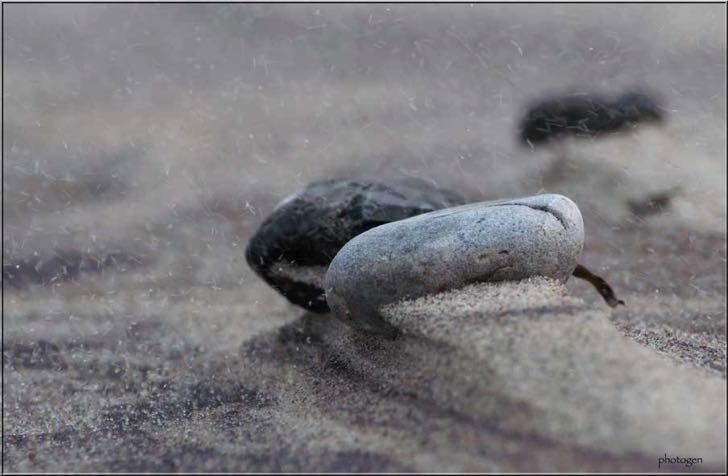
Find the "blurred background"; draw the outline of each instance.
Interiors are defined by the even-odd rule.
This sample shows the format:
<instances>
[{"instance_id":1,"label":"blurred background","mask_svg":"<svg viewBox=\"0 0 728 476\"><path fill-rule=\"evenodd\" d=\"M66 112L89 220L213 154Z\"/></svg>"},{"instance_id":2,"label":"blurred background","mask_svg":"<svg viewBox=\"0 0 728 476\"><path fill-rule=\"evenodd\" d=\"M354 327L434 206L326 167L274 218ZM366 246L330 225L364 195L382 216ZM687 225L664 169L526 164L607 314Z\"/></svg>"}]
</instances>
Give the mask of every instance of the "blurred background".
<instances>
[{"instance_id":1,"label":"blurred background","mask_svg":"<svg viewBox=\"0 0 728 476\"><path fill-rule=\"evenodd\" d=\"M692 229L720 231L725 229L725 25L718 5L7 5L5 25L4 249L9 260L74 249L98 252L117 246L121 255L139 254L147 260L173 254L186 261L210 248L185 249L240 241L280 199L312 179L399 173L421 177L465 194L469 200L484 200L549 190L567 194L602 219L620 224L627 210L621 202L679 184L685 192L673 211ZM542 183L553 156L518 146L515 130L527 104L546 95L582 92L618 93L635 87L657 92L667 108L668 127L622 135L613 139L576 145L573 183ZM223 266L205 280L205 264L194 265L200 283L237 279L244 264L226 252ZM587 197L578 190L585 182L613 181L597 190L590 182Z\"/></svg>"},{"instance_id":2,"label":"blurred background","mask_svg":"<svg viewBox=\"0 0 728 476\"><path fill-rule=\"evenodd\" d=\"M141 375L165 375L211 350L235 352L244 338L288 322L302 313L253 276L243 258L246 241L279 200L312 180L333 177L411 175L457 191L474 201L556 192L573 198L585 214L586 244L582 262L608 279L629 306L614 314L614 322L628 335L716 373L725 376L726 204L726 5L555 5L405 5L198 5L146 4L60 5L4 4L3 274L7 377L5 431L58 431L68 425L97 425L96 413L127 392L139 392ZM588 92L616 94L636 88L651 91L663 102L667 122L596 140L569 143L569 164L553 173L554 151L526 148L516 141L518 123L529 103L549 95ZM629 204L670 189L680 189L662 212L637 214ZM571 282L573 292L590 302L601 303L590 286ZM704 347L676 346L668 337L678 331ZM10 469L36 468L18 456ZM39 384L57 398L35 397ZM64 375L45 372L60 364Z\"/></svg>"}]
</instances>

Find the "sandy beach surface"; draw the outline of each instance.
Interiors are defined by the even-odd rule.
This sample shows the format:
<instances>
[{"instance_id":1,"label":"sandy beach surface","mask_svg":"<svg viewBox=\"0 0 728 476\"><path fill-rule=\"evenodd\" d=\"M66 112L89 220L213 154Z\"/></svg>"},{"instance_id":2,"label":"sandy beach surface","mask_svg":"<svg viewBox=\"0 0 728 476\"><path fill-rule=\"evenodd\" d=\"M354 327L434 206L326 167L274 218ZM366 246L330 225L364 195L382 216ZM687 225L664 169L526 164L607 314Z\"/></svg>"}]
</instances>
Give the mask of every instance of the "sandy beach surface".
<instances>
[{"instance_id":1,"label":"sandy beach surface","mask_svg":"<svg viewBox=\"0 0 728 476\"><path fill-rule=\"evenodd\" d=\"M726 5L20 5L4 4L3 279L3 466L5 471L350 471L726 471ZM407 174L459 192L470 202L557 192L577 202L584 217L586 240L581 262L609 280L627 306L609 309L589 285L572 279L565 285L539 277L516 283L481 284L388 307L386 317L404 333L395 341L358 334L329 315L312 314L291 305L252 273L243 256L248 239L279 200L312 179ZM532 151L516 142L516 126L527 104L548 94L599 91L612 95L631 88L647 88L663 99L667 122L615 135ZM633 204L670 189L678 190L667 206L653 213L636 213ZM664 456L702 459L691 466L657 462Z\"/></svg>"}]
</instances>

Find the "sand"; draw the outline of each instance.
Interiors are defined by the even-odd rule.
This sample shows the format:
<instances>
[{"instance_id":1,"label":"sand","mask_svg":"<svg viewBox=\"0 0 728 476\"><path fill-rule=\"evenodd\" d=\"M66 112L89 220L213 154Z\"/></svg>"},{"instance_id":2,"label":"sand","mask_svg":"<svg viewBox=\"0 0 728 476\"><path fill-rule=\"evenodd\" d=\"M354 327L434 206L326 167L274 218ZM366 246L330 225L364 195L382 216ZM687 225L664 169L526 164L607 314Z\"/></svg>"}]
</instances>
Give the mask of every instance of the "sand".
<instances>
[{"instance_id":1,"label":"sand","mask_svg":"<svg viewBox=\"0 0 728 476\"><path fill-rule=\"evenodd\" d=\"M703 458L701 464L662 466L671 471L725 471L726 308L725 5L370 5L193 5L5 5L3 243L3 465L10 471L657 471L659 457ZM253 274L243 259L246 242L276 203L308 181L332 177L412 175L461 192L471 202L554 192L568 196L579 205L585 221L584 265L608 279L627 306L609 309L588 283L570 280L565 287L544 280L477 286L392 307L389 319L407 332L395 341L361 335L328 315L309 314L291 305ZM515 124L526 103L547 93L599 88L610 94L637 84L653 87L668 100L667 123L612 137L566 144L566 159L556 162L553 150L530 151L515 144ZM679 185L680 192L662 213L635 216L629 203Z\"/></svg>"},{"instance_id":2,"label":"sand","mask_svg":"<svg viewBox=\"0 0 728 476\"><path fill-rule=\"evenodd\" d=\"M478 414L491 397L527 403L522 414L501 419L501 425L517 433L546 435L551 439L615 453L659 453L660 448L672 448L679 454L706 453L705 462L717 467L724 462L725 434L721 425L725 420L725 383L723 379L683 369L622 335L609 320L609 312L602 306L587 307L583 301L569 296L558 282L536 278L514 284L481 284L450 293L403 303L388 310L389 321L407 333L450 346L462 354L454 359L454 368L445 370L444 375L466 375L475 382L477 398L457 404L458 396L446 398L447 403L466 406L469 414Z\"/></svg>"}]
</instances>

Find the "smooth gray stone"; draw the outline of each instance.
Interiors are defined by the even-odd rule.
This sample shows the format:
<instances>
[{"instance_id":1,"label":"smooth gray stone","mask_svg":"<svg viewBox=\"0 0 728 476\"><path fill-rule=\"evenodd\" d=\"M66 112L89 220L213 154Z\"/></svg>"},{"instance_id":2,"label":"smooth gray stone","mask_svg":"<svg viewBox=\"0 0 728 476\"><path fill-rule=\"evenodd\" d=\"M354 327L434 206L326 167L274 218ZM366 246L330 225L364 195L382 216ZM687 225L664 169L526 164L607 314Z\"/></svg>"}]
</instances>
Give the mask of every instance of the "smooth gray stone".
<instances>
[{"instance_id":1,"label":"smooth gray stone","mask_svg":"<svg viewBox=\"0 0 728 476\"><path fill-rule=\"evenodd\" d=\"M327 302L336 316L353 326L368 331L391 335L397 331L382 319L379 312L383 306L402 300L462 287L472 283L523 279L537 275L555 278L565 283L575 268L584 242L583 220L576 204L563 195L547 194L524 198L477 203L436 211L373 228L355 237L342 248L331 262L324 281Z\"/></svg>"}]
</instances>

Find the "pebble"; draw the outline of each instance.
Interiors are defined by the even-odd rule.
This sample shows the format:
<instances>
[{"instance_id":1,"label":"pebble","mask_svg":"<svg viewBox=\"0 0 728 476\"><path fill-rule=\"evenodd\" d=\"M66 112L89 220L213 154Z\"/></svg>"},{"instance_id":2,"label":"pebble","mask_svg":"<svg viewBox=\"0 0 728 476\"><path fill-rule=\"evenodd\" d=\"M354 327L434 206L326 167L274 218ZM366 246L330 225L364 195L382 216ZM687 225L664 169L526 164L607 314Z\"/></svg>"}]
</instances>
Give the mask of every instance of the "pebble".
<instances>
[{"instance_id":1,"label":"pebble","mask_svg":"<svg viewBox=\"0 0 728 476\"><path fill-rule=\"evenodd\" d=\"M380 309L389 304L462 287L474 283L524 279L533 276L551 277L565 283L574 270L583 247L584 236L583 221L578 207L569 198L555 194L546 194L525 198L477 203L437 211L373 228L348 242L331 262L324 283L328 303L335 315L356 328L385 335L396 335L396 330L381 318Z\"/></svg>"},{"instance_id":2,"label":"pebble","mask_svg":"<svg viewBox=\"0 0 728 476\"><path fill-rule=\"evenodd\" d=\"M532 146L563 138L567 136L584 137L594 137L601 134L622 131L641 122L661 122L664 114L657 102L649 95L638 92L629 92L613 100L596 94L583 94L549 98L535 104L530 107L522 120L520 128L520 140Z\"/></svg>"},{"instance_id":3,"label":"pebble","mask_svg":"<svg viewBox=\"0 0 728 476\"><path fill-rule=\"evenodd\" d=\"M464 199L459 194L439 188L426 181L410 177L384 179L330 180L311 183L283 200L263 223L250 241L246 250L246 260L256 273L291 302L314 312L325 312L329 310L324 293L323 282L329 263L344 245L354 237L376 226L464 203Z\"/></svg>"}]
</instances>

